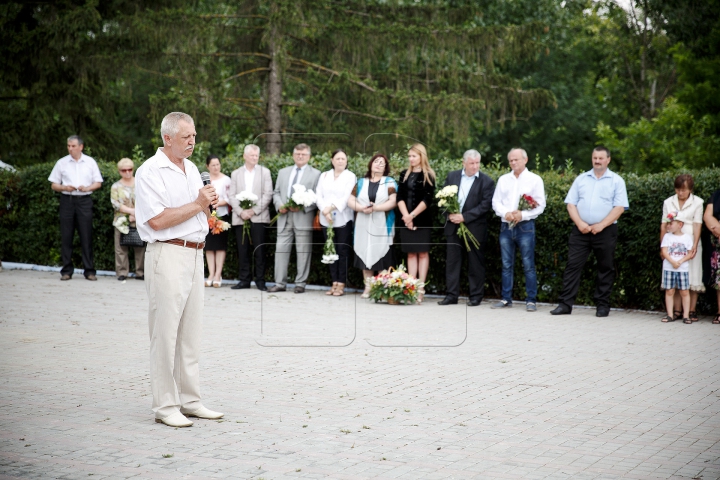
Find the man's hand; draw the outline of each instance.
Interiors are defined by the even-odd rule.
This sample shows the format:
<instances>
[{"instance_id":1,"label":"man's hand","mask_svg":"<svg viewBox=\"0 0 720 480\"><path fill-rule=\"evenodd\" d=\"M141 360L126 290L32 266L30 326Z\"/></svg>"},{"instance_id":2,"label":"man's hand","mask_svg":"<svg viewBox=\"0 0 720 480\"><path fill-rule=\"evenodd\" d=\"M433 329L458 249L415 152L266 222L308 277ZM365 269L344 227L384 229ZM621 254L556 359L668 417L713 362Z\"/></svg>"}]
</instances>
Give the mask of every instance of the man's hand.
<instances>
[{"instance_id":1,"label":"man's hand","mask_svg":"<svg viewBox=\"0 0 720 480\"><path fill-rule=\"evenodd\" d=\"M590 226L590 232L594 234L595 235L603 231L605 227L602 223L598 223Z\"/></svg>"},{"instance_id":2,"label":"man's hand","mask_svg":"<svg viewBox=\"0 0 720 480\"><path fill-rule=\"evenodd\" d=\"M452 223L457 224L464 223L464 218L462 214L458 213L459 214L451 214L447 217Z\"/></svg>"},{"instance_id":3,"label":"man's hand","mask_svg":"<svg viewBox=\"0 0 720 480\"><path fill-rule=\"evenodd\" d=\"M300 210L300 208L298 207L290 207L289 210L293 212L299 212Z\"/></svg>"},{"instance_id":4,"label":"man's hand","mask_svg":"<svg viewBox=\"0 0 720 480\"><path fill-rule=\"evenodd\" d=\"M286 214L288 211L289 210L285 208L281 208L277 211L281 214Z\"/></svg>"},{"instance_id":5,"label":"man's hand","mask_svg":"<svg viewBox=\"0 0 720 480\"><path fill-rule=\"evenodd\" d=\"M504 219L508 221L509 222L513 222L513 212L509 212L505 214Z\"/></svg>"},{"instance_id":6,"label":"man's hand","mask_svg":"<svg viewBox=\"0 0 720 480\"><path fill-rule=\"evenodd\" d=\"M208 209L210 205L216 203L218 197L214 187L210 184L208 184L199 189L198 197L195 199L195 203L201 206L203 210Z\"/></svg>"},{"instance_id":7,"label":"man's hand","mask_svg":"<svg viewBox=\"0 0 720 480\"><path fill-rule=\"evenodd\" d=\"M74 186L70 185L63 185L63 190L68 192L72 192L78 190L80 190Z\"/></svg>"},{"instance_id":8,"label":"man's hand","mask_svg":"<svg viewBox=\"0 0 720 480\"><path fill-rule=\"evenodd\" d=\"M77 187L77 190L82 192L91 191L85 186L81 186Z\"/></svg>"},{"instance_id":9,"label":"man's hand","mask_svg":"<svg viewBox=\"0 0 720 480\"><path fill-rule=\"evenodd\" d=\"M251 219L254 215L254 211L251 209L244 209L246 210L242 210L240 214L241 219L246 220L244 221Z\"/></svg>"},{"instance_id":10,"label":"man's hand","mask_svg":"<svg viewBox=\"0 0 720 480\"><path fill-rule=\"evenodd\" d=\"M522 222L522 213L518 210L515 211L511 213L512 217L512 219L511 221L518 223Z\"/></svg>"},{"instance_id":11,"label":"man's hand","mask_svg":"<svg viewBox=\"0 0 720 480\"><path fill-rule=\"evenodd\" d=\"M582 222L577 226L579 230L582 234L592 233L591 232L591 226L584 222Z\"/></svg>"}]
</instances>

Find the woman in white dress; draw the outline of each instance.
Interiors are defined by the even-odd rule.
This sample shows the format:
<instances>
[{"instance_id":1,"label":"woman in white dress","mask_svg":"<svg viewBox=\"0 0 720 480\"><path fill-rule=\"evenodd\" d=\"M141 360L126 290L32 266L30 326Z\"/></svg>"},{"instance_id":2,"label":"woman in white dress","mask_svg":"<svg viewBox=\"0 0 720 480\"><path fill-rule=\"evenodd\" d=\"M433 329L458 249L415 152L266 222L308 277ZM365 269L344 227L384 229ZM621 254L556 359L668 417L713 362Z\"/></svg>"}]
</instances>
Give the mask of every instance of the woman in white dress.
<instances>
[{"instance_id":1,"label":"woman in white dress","mask_svg":"<svg viewBox=\"0 0 720 480\"><path fill-rule=\"evenodd\" d=\"M383 154L376 154L370 160L367 173L364 178L359 179L355 188L349 198L348 204L357 214L355 225L354 250L356 254L355 266L363 270L363 275L365 282L365 290L361 297L369 298L369 287L366 280L376 272L393 266L392 249L394 230L397 184L393 178L389 177L389 161Z\"/></svg>"},{"instance_id":2,"label":"woman in white dress","mask_svg":"<svg viewBox=\"0 0 720 480\"><path fill-rule=\"evenodd\" d=\"M222 284L222 271L226 256L229 231L216 234L209 232L206 238L205 251L208 269L208 278L204 286L219 288ZM228 206L229 202L228 194L231 181L230 177L221 172L221 165L219 157L211 154L206 160L206 165L210 175L211 183L215 189L218 195L218 202L216 206L217 215L222 221L230 222L229 210Z\"/></svg>"},{"instance_id":3,"label":"woman in white dress","mask_svg":"<svg viewBox=\"0 0 720 480\"><path fill-rule=\"evenodd\" d=\"M347 169L348 160L345 152L340 149L332 153L331 160L332 169L321 174L316 190L317 199L316 203L319 211L319 219L326 241L328 228L332 223L333 239L338 259L329 265L332 281L332 287L325 295L343 296L347 278L348 265L351 257L351 247L354 211L348 207L348 201L357 180L355 174Z\"/></svg>"},{"instance_id":4,"label":"woman in white dress","mask_svg":"<svg viewBox=\"0 0 720 480\"><path fill-rule=\"evenodd\" d=\"M678 220L685 222L681 233L693 236L693 248L691 252L694 256L689 262L690 313L689 318L693 323L699 320L696 311L696 307L699 294L705 292L705 287L702 281L702 248L700 237L703 220L703 200L693 194L694 182L692 175L683 174L676 177L674 184L676 194L666 199L663 204L663 219L672 211L678 211ZM682 306L679 291L676 291L674 302L674 316L676 320L682 318ZM660 233L661 241L666 232L666 223L661 223Z\"/></svg>"}]
</instances>

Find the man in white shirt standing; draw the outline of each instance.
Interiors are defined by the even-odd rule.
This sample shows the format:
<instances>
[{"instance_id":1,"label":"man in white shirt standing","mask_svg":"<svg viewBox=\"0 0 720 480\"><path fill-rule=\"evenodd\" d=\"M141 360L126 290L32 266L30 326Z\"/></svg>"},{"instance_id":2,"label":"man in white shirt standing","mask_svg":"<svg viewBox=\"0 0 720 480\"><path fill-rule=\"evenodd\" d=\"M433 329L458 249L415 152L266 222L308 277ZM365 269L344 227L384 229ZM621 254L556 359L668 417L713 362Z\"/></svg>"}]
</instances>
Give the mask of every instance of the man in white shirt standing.
<instances>
[{"instance_id":1,"label":"man in white shirt standing","mask_svg":"<svg viewBox=\"0 0 720 480\"><path fill-rule=\"evenodd\" d=\"M514 266L516 246L520 251L525 275L526 291L526 311L536 312L537 290L537 280L535 264L535 219L545 210L546 202L543 179L526 168L528 157L526 151L520 148L513 148L508 154L509 165L512 171L500 177L493 196L492 205L494 211L501 219L500 243L502 262L502 299L490 308L512 308L512 295L514 279ZM528 195L537 205L533 208L519 211L520 197Z\"/></svg>"},{"instance_id":2,"label":"man in white shirt standing","mask_svg":"<svg viewBox=\"0 0 720 480\"><path fill-rule=\"evenodd\" d=\"M136 171L136 224L141 238L148 243L145 258L145 275L149 304L150 359L153 406L156 422L175 427L187 427L193 424L186 416L210 419L220 419L224 414L209 410L201 404L199 386L199 351L201 340L204 299L204 263L203 256L204 240L208 232L209 205L217 203L218 196L212 185L204 185L196 165L186 159L193 153L196 135L193 118L179 111L166 115L161 124L161 134L164 145Z\"/></svg>"},{"instance_id":3,"label":"man in white shirt standing","mask_svg":"<svg viewBox=\"0 0 720 480\"><path fill-rule=\"evenodd\" d=\"M51 183L52 190L61 193L59 211L61 235L61 281L71 280L74 270L72 259L72 246L76 224L80 239L85 278L92 281L97 281L94 265L92 242L92 215L93 203L90 194L101 187L103 180L96 162L94 159L82 153L84 147L83 140L77 134L67 138L67 147L69 154L57 161L48 179Z\"/></svg>"}]
</instances>

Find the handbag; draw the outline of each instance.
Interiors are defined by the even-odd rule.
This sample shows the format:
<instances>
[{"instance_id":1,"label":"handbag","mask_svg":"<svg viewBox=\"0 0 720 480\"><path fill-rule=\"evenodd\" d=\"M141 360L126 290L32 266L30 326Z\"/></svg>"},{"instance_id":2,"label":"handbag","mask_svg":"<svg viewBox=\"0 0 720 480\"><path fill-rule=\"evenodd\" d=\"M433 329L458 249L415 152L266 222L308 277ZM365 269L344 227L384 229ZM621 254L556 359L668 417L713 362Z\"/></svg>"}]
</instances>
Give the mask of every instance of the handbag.
<instances>
[{"instance_id":1,"label":"handbag","mask_svg":"<svg viewBox=\"0 0 720 480\"><path fill-rule=\"evenodd\" d=\"M145 242L141 238L138 232L136 227L129 227L129 231L126 235L121 233L120 240L120 245L128 247L141 247L145 246Z\"/></svg>"},{"instance_id":2,"label":"handbag","mask_svg":"<svg viewBox=\"0 0 720 480\"><path fill-rule=\"evenodd\" d=\"M319 217L320 213L318 209L317 211L313 221L313 230L317 231L321 231L323 229L322 228Z\"/></svg>"}]
</instances>

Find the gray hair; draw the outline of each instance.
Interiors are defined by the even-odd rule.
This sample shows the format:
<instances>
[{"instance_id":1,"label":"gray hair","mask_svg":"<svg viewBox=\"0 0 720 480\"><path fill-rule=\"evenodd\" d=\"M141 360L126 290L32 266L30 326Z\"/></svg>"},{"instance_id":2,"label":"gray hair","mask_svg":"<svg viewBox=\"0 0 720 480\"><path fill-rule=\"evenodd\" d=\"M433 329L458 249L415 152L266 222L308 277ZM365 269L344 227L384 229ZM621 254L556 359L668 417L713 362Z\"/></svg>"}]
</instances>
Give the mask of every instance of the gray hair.
<instances>
[{"instance_id":1,"label":"gray hair","mask_svg":"<svg viewBox=\"0 0 720 480\"><path fill-rule=\"evenodd\" d=\"M468 149L463 155L463 162L464 162L470 159L476 159L481 160L481 155L477 150L473 149Z\"/></svg>"},{"instance_id":2,"label":"gray hair","mask_svg":"<svg viewBox=\"0 0 720 480\"><path fill-rule=\"evenodd\" d=\"M164 136L167 135L172 137L178 133L179 129L179 123L182 121L194 125L194 121L192 117L187 114L180 112L173 112L166 115L163 119L161 123L160 133L164 144Z\"/></svg>"},{"instance_id":3,"label":"gray hair","mask_svg":"<svg viewBox=\"0 0 720 480\"><path fill-rule=\"evenodd\" d=\"M526 160L528 159L528 157L527 153L524 149L517 147L513 148L508 152L508 159L511 152L512 153L513 151L517 151L521 152L522 158Z\"/></svg>"},{"instance_id":4,"label":"gray hair","mask_svg":"<svg viewBox=\"0 0 720 480\"><path fill-rule=\"evenodd\" d=\"M300 143L294 147L294 151L302 151L307 150L310 155L311 153L311 147L308 145L304 143Z\"/></svg>"},{"instance_id":5,"label":"gray hair","mask_svg":"<svg viewBox=\"0 0 720 480\"><path fill-rule=\"evenodd\" d=\"M243 154L247 154L251 151L252 151L259 154L260 152L260 148L258 145L252 144L248 144L246 145L245 145Z\"/></svg>"},{"instance_id":6,"label":"gray hair","mask_svg":"<svg viewBox=\"0 0 720 480\"><path fill-rule=\"evenodd\" d=\"M67 142L73 141L77 141L78 143L78 145L84 145L84 142L82 138L78 135L72 135L67 138Z\"/></svg>"}]
</instances>

